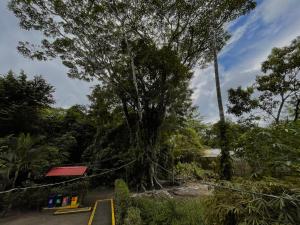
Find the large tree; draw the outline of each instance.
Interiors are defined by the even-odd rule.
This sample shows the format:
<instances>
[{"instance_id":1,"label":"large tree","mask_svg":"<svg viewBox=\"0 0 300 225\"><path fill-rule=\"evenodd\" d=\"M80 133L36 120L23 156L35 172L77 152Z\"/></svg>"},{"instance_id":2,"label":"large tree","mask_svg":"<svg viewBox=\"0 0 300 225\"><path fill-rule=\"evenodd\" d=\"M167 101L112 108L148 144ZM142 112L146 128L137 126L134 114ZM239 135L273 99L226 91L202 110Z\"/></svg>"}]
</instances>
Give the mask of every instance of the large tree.
<instances>
[{"instance_id":1,"label":"large tree","mask_svg":"<svg viewBox=\"0 0 300 225\"><path fill-rule=\"evenodd\" d=\"M219 68L218 61L218 57L217 53L219 49L218 49L216 37L216 31L215 26L214 24L211 28L212 37L210 50L211 48L211 53L210 53L213 60L214 69L215 77L215 82L217 99L219 114L219 123L218 123L220 142L221 151L220 162L220 169L219 173L222 180L223 179L230 180L232 176L232 168L230 154L228 139L227 134L227 128L226 124L223 104L222 99L221 89L220 82Z\"/></svg>"},{"instance_id":2,"label":"large tree","mask_svg":"<svg viewBox=\"0 0 300 225\"><path fill-rule=\"evenodd\" d=\"M9 6L10 8L20 20L21 27L28 30L33 29L42 31L45 37L38 49L26 42L21 42L18 49L26 56L42 60L59 56L69 69L68 76L88 80L96 78L104 85L108 85L113 89L113 93L118 96L123 107L125 117L132 132L134 144L143 153L137 155L139 164L144 167L146 183L153 187L156 179L156 169L155 171L157 135L166 115L173 111L175 104L177 109L186 106L186 98L189 94L188 83L191 77L190 71L194 66L207 60L211 49L211 41L210 24L214 22L214 27L217 31L215 39L219 50L228 38L222 26L238 16L247 12L255 5L253 0L212 0L208 1L200 0L189 1L179 0L164 1L160 0L152 1L131 1L127 0L111 1L89 0L85 1L77 0L11 0Z\"/></svg>"}]
</instances>

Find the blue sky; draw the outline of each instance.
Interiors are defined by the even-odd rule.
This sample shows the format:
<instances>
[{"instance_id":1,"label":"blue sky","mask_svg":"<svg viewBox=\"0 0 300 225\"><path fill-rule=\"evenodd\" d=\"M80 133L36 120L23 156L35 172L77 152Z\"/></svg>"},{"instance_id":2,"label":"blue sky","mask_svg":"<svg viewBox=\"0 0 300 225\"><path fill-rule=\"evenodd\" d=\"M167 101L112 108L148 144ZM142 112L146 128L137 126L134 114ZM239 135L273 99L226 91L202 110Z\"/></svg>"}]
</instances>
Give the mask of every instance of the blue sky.
<instances>
[{"instance_id":1,"label":"blue sky","mask_svg":"<svg viewBox=\"0 0 300 225\"><path fill-rule=\"evenodd\" d=\"M255 76L260 73L260 65L266 58L273 47L281 47L289 44L295 37L300 35L300 0L259 0L256 9L249 14L238 19L227 26L232 35L228 43L220 53L219 56L222 91L224 104L226 107L227 101L227 90L232 87L242 86L246 86L250 84L255 80ZM58 60L54 60L45 62L32 61L25 58L17 52L16 46L20 40L24 41L28 40L37 42L42 38L38 32L20 30L18 22L14 16L7 8L7 0L0 0L0 74L5 74L10 68L16 72L22 69L31 77L35 75L41 75L50 83L54 86L56 90L55 94L56 106L67 107L76 104L89 104L86 95L90 93L91 89L91 84L84 81L71 79L66 76L66 69ZM198 108L205 121L209 122L218 120L218 111L215 90L213 67L210 65L205 69L196 69L194 77L191 82L191 86L194 90L193 101Z\"/></svg>"},{"instance_id":2,"label":"blue sky","mask_svg":"<svg viewBox=\"0 0 300 225\"><path fill-rule=\"evenodd\" d=\"M274 47L281 47L287 45L296 37L300 35L300 0L261 0L253 11L247 15L242 17L228 25L228 29L232 34L231 38L219 55L219 64L220 68L222 95L225 108L227 101L227 90L239 86L247 86L254 82L256 75L260 74L261 63L265 60ZM194 104L198 106L199 110L205 121L209 122L218 120L218 112L214 81L214 72L212 66L208 66L205 70L196 70L191 85L194 90L193 99Z\"/></svg>"},{"instance_id":3,"label":"blue sky","mask_svg":"<svg viewBox=\"0 0 300 225\"><path fill-rule=\"evenodd\" d=\"M90 93L91 89L90 88L91 84L87 82L68 78L66 74L67 70L61 63L59 60L45 61L47 62L33 61L23 57L16 49L19 41L29 41L35 43L39 43L42 37L38 31L27 31L19 29L18 21L14 14L8 10L7 6L8 0L0 0L0 74L6 74L10 69L17 73L22 69L24 70L26 74L30 77L37 75L41 75L51 84L55 87L55 92L54 96L56 101L56 106L64 107L65 108L75 104L88 104L88 100L86 95Z\"/></svg>"}]
</instances>

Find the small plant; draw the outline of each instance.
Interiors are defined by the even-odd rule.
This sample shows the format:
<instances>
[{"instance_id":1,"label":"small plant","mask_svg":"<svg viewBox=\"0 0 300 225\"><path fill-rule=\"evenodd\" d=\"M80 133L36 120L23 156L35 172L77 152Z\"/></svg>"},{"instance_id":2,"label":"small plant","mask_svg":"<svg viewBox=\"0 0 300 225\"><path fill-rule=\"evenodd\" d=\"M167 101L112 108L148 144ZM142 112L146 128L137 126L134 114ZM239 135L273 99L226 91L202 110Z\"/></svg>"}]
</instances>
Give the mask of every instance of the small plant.
<instances>
[{"instance_id":1,"label":"small plant","mask_svg":"<svg viewBox=\"0 0 300 225\"><path fill-rule=\"evenodd\" d=\"M274 198L257 194L250 194L239 192L234 192L227 190L216 190L214 196L210 197L206 202L205 221L207 225L270 225L293 225L300 224L300 218L299 211L300 205L299 200L299 194L298 194L285 186L277 183L266 182L244 182L241 186L248 187L247 191L264 194L280 196L279 198Z\"/></svg>"},{"instance_id":2,"label":"small plant","mask_svg":"<svg viewBox=\"0 0 300 225\"><path fill-rule=\"evenodd\" d=\"M176 166L176 172L178 176L183 178L186 179L194 178L199 179L203 179L203 178L205 174L205 170L204 170L197 165L197 164L193 162L194 163L181 163L179 162Z\"/></svg>"},{"instance_id":3,"label":"small plant","mask_svg":"<svg viewBox=\"0 0 300 225\"><path fill-rule=\"evenodd\" d=\"M127 215L124 221L124 225L142 225L141 213L139 209L134 207L130 207L129 209L128 207Z\"/></svg>"},{"instance_id":4,"label":"small plant","mask_svg":"<svg viewBox=\"0 0 300 225\"><path fill-rule=\"evenodd\" d=\"M178 199L162 199L142 198L134 199L133 205L140 209L140 213L144 224L149 225L203 225L203 201L199 199L184 199L186 200Z\"/></svg>"}]
</instances>

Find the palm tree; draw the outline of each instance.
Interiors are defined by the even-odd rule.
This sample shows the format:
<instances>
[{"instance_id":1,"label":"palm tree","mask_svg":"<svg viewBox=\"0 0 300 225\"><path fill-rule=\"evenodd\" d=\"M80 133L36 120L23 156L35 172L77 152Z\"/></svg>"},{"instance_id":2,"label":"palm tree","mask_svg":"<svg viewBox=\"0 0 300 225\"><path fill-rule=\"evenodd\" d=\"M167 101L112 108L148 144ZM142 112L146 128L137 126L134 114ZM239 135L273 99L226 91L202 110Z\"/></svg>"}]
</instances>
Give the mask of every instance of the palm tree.
<instances>
[{"instance_id":1,"label":"palm tree","mask_svg":"<svg viewBox=\"0 0 300 225\"><path fill-rule=\"evenodd\" d=\"M43 147L44 146L36 145L40 142L40 138L34 138L29 134L21 133L18 137L8 136L5 138L0 147L0 169L6 171L6 178L10 179L12 175L11 183L11 187L14 188L20 172L26 172L29 179L31 175L31 171L42 166L48 156L46 149L48 149Z\"/></svg>"},{"instance_id":2,"label":"palm tree","mask_svg":"<svg viewBox=\"0 0 300 225\"><path fill-rule=\"evenodd\" d=\"M38 170L44 167L48 167L51 162L49 162L50 155L55 155L54 160L59 160L65 155L58 156L59 152L57 148L52 147L45 145L41 145L41 138L39 137L35 138L28 134L21 133L17 138L11 135L4 138L0 140L0 174L2 174L3 180L7 182L2 188L5 190L9 185L12 189L16 187L16 183L19 177L20 172L27 174L27 178L30 179L32 171ZM9 199L8 206L3 211L1 216L3 216L11 209L12 205L11 197L9 192L7 199Z\"/></svg>"},{"instance_id":3,"label":"palm tree","mask_svg":"<svg viewBox=\"0 0 300 225\"><path fill-rule=\"evenodd\" d=\"M222 99L221 91L219 73L219 72L217 51L218 51L216 36L216 32L215 28L212 28L213 37L212 40L211 48L212 56L214 64L215 82L216 87L217 99L219 111L219 118L220 116L219 124L220 144L221 148L220 167L220 175L221 179L230 180L232 176L232 169L230 155L228 143L226 135L226 124Z\"/></svg>"}]
</instances>

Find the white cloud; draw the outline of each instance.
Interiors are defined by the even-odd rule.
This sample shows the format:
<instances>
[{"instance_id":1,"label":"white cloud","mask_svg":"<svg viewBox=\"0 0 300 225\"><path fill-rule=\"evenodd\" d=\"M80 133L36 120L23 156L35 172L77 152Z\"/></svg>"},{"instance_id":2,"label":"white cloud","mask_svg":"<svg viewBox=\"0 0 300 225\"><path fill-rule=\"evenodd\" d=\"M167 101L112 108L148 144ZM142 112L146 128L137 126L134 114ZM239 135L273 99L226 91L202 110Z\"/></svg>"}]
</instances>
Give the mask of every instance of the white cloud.
<instances>
[{"instance_id":1,"label":"white cloud","mask_svg":"<svg viewBox=\"0 0 300 225\"><path fill-rule=\"evenodd\" d=\"M191 83L191 87L193 88L194 92L192 97L194 105L198 106L199 111L202 116L206 122L216 122L219 118L219 113L218 109L216 92L214 74L214 69L212 65L202 70L196 70L195 75ZM239 86L245 87L249 85L254 81L255 77L259 72L259 70L254 68L247 70L241 70L238 68L228 71L224 71L221 64L219 69L222 76L220 80L221 84L221 89L224 109L226 110L226 106L228 103L227 99L228 97L227 90L231 88L235 88Z\"/></svg>"},{"instance_id":2,"label":"white cloud","mask_svg":"<svg viewBox=\"0 0 300 225\"><path fill-rule=\"evenodd\" d=\"M264 0L260 8L260 13L262 18L265 23L270 23L274 21L275 20L281 19L282 16L286 16L290 11L291 10L295 8L293 7L299 7L299 0Z\"/></svg>"},{"instance_id":3,"label":"white cloud","mask_svg":"<svg viewBox=\"0 0 300 225\"><path fill-rule=\"evenodd\" d=\"M233 48L234 44L243 38L248 38L244 36L247 31L251 30L254 35L259 23L263 22L264 23L259 25L268 25L270 29L263 31L262 35L265 36L269 35L270 33L274 33L278 32L280 28L278 23L282 22L282 20L288 20L289 18L293 20L295 16L296 18L295 22L299 21L299 15L298 17L299 12L300 0L284 0L286 1L278 0L264 0L250 15L246 22L232 32L232 35L226 46L225 46L220 55L223 55ZM232 22L233 25L237 23L237 20ZM229 30L232 26L228 24ZM282 18L283 15L286 18Z\"/></svg>"},{"instance_id":4,"label":"white cloud","mask_svg":"<svg viewBox=\"0 0 300 225\"><path fill-rule=\"evenodd\" d=\"M201 70L197 69L194 74L195 74L191 82L191 87L194 91L193 95L192 96L193 102L195 106L198 106L199 110L199 111L205 122L215 122L218 120L219 116L217 103L217 99L215 85L214 73L214 69L212 65L210 65L206 68ZM224 71L221 65L219 69L220 70L220 74L224 74ZM222 92L222 96L226 93Z\"/></svg>"}]
</instances>

